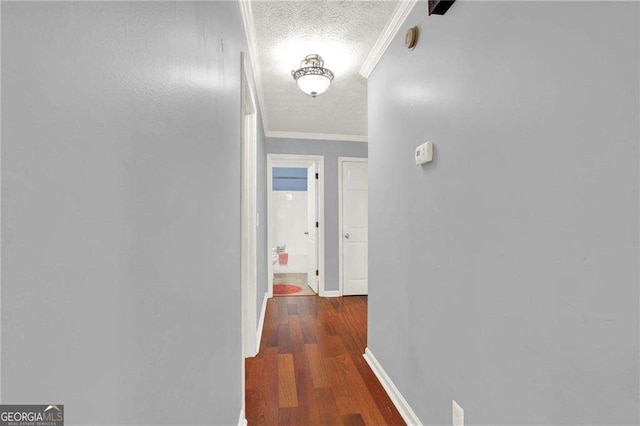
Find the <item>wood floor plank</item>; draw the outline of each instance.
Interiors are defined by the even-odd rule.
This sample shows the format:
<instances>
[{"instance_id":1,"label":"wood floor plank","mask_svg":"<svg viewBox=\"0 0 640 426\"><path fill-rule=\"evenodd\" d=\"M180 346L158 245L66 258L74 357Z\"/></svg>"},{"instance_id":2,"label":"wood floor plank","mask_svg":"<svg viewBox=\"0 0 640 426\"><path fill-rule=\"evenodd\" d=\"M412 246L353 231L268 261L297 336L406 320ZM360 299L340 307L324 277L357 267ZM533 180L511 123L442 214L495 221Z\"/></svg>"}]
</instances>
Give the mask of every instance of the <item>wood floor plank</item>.
<instances>
[{"instance_id":1,"label":"wood floor plank","mask_svg":"<svg viewBox=\"0 0 640 426\"><path fill-rule=\"evenodd\" d=\"M251 425L267 425L269 424L266 417L266 404L264 400L263 393L260 389L246 389L245 397L246 409L245 415L247 419L251 419Z\"/></svg>"},{"instance_id":2,"label":"wood floor plank","mask_svg":"<svg viewBox=\"0 0 640 426\"><path fill-rule=\"evenodd\" d=\"M262 365L264 361L260 358L250 358L245 360L245 372L246 382L245 389L255 389L259 388L261 380Z\"/></svg>"},{"instance_id":3,"label":"wood floor plank","mask_svg":"<svg viewBox=\"0 0 640 426\"><path fill-rule=\"evenodd\" d=\"M312 321L310 321L306 319L305 319L301 321L302 332L303 332L304 343L317 343L316 335L315 332Z\"/></svg>"},{"instance_id":4,"label":"wood floor plank","mask_svg":"<svg viewBox=\"0 0 640 426\"><path fill-rule=\"evenodd\" d=\"M296 378L292 354L278 354L278 408L297 407L298 405Z\"/></svg>"},{"instance_id":5,"label":"wood floor plank","mask_svg":"<svg viewBox=\"0 0 640 426\"><path fill-rule=\"evenodd\" d=\"M296 408L287 407L285 408L280 408L279 412L278 425L304 425L304 414L302 409Z\"/></svg>"},{"instance_id":6,"label":"wood floor plank","mask_svg":"<svg viewBox=\"0 0 640 426\"><path fill-rule=\"evenodd\" d=\"M341 354L347 353L346 348L342 339L340 335L330 335L323 339L323 344L319 346L323 358L329 358L334 357Z\"/></svg>"},{"instance_id":7,"label":"wood floor plank","mask_svg":"<svg viewBox=\"0 0 640 426\"><path fill-rule=\"evenodd\" d=\"M278 316L278 320L280 324L283 324L288 322L288 306L287 297L278 297L273 299L277 302Z\"/></svg>"},{"instance_id":8,"label":"wood floor plank","mask_svg":"<svg viewBox=\"0 0 640 426\"><path fill-rule=\"evenodd\" d=\"M297 371L304 370L307 366L306 356L304 350L304 342L302 329L299 318L295 317L291 317L289 325L290 329L290 335L292 343L292 350L294 362L295 370Z\"/></svg>"},{"instance_id":9,"label":"wood floor plank","mask_svg":"<svg viewBox=\"0 0 640 426\"><path fill-rule=\"evenodd\" d=\"M287 353L293 353L293 344L291 338L290 331L290 327L288 322L284 323L280 323L278 330L278 346L280 354Z\"/></svg>"},{"instance_id":10,"label":"wood floor plank","mask_svg":"<svg viewBox=\"0 0 640 426\"><path fill-rule=\"evenodd\" d=\"M338 412L334 396L331 388L319 388L315 390L318 405L321 409L320 412L321 420L324 425L339 425L343 422Z\"/></svg>"},{"instance_id":11,"label":"wood floor plank","mask_svg":"<svg viewBox=\"0 0 640 426\"><path fill-rule=\"evenodd\" d=\"M305 351L309 368L314 386L316 389L330 386L326 373L321 355L317 344L305 344Z\"/></svg>"},{"instance_id":12,"label":"wood floor plank","mask_svg":"<svg viewBox=\"0 0 640 426\"><path fill-rule=\"evenodd\" d=\"M353 393L348 382L345 377L344 373L337 362L335 358L328 358L324 360L332 390L335 398L338 411L340 415L354 414L359 412L359 405L353 395Z\"/></svg>"},{"instance_id":13,"label":"wood floor plank","mask_svg":"<svg viewBox=\"0 0 640 426\"><path fill-rule=\"evenodd\" d=\"M261 342L262 347L278 347L278 337L277 332L279 324L277 306L277 302L274 298L270 298L267 302L267 306L265 314L265 320L263 330L263 334Z\"/></svg>"},{"instance_id":14,"label":"wood floor plank","mask_svg":"<svg viewBox=\"0 0 640 426\"><path fill-rule=\"evenodd\" d=\"M296 371L297 377L299 406L304 410L305 419L303 425L316 426L323 425L312 379L310 374L310 370L306 369L304 370Z\"/></svg>"},{"instance_id":15,"label":"wood floor plank","mask_svg":"<svg viewBox=\"0 0 640 426\"><path fill-rule=\"evenodd\" d=\"M297 305L293 304L288 304L287 307L288 311L288 315L298 315L298 310Z\"/></svg>"},{"instance_id":16,"label":"wood floor plank","mask_svg":"<svg viewBox=\"0 0 640 426\"><path fill-rule=\"evenodd\" d=\"M364 420L360 414L348 414L350 415L346 415L342 416L344 426L365 426L365 424Z\"/></svg>"},{"instance_id":17,"label":"wood floor plank","mask_svg":"<svg viewBox=\"0 0 640 426\"><path fill-rule=\"evenodd\" d=\"M265 424L272 425L278 424L278 377L277 373L278 369L278 348L266 347L260 354L263 360L261 378L262 382L259 387L262 392L261 396L264 403L261 414L264 419ZM248 412L251 410L245 410Z\"/></svg>"}]
</instances>

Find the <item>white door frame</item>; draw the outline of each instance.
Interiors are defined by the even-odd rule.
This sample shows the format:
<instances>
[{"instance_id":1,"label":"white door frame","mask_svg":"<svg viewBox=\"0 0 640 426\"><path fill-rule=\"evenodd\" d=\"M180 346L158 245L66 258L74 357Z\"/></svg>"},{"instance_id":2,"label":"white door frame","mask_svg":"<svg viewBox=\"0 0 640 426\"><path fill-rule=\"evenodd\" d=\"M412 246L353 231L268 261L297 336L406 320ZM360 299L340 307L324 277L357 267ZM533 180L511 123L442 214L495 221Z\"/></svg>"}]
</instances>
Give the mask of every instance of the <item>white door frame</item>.
<instances>
[{"instance_id":1,"label":"white door frame","mask_svg":"<svg viewBox=\"0 0 640 426\"><path fill-rule=\"evenodd\" d=\"M273 204L272 197L273 192L272 188L273 172L273 167L308 167L313 163L317 163L319 176L318 183L318 216L319 226L317 242L318 258L319 282L318 284L319 296L325 296L325 225L324 214L325 210L324 205L324 156L314 155L269 154L267 154L267 216L268 226L267 230L268 238L267 254L268 260L268 293L269 297L273 297L273 278L274 274L271 253L273 245L272 238L272 216L271 212Z\"/></svg>"},{"instance_id":2,"label":"white door frame","mask_svg":"<svg viewBox=\"0 0 640 426\"><path fill-rule=\"evenodd\" d=\"M343 274L343 233L344 235L343 226L343 162L355 162L368 163L368 158L356 157L338 157L338 217L339 221L338 225L339 257L339 295L343 296L344 275ZM368 200L367 202L367 209L368 207Z\"/></svg>"},{"instance_id":3,"label":"white door frame","mask_svg":"<svg viewBox=\"0 0 640 426\"><path fill-rule=\"evenodd\" d=\"M257 112L255 98L247 73L245 54L241 54L241 197L241 295L242 317L242 350L243 358L256 356L258 350L256 339L257 317L257 229Z\"/></svg>"}]
</instances>

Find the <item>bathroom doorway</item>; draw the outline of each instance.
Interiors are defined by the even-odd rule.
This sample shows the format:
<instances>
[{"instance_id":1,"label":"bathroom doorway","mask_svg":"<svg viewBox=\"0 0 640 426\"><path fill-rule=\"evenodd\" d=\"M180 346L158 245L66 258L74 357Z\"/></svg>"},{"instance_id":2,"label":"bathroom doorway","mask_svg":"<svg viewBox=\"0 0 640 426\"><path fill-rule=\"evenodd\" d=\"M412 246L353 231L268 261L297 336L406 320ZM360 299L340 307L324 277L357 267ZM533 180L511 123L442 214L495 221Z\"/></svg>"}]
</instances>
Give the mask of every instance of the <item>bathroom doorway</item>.
<instances>
[{"instance_id":1,"label":"bathroom doorway","mask_svg":"<svg viewBox=\"0 0 640 426\"><path fill-rule=\"evenodd\" d=\"M323 295L324 287L324 157L318 156L268 154L268 222L269 294L275 296L284 296Z\"/></svg>"}]
</instances>

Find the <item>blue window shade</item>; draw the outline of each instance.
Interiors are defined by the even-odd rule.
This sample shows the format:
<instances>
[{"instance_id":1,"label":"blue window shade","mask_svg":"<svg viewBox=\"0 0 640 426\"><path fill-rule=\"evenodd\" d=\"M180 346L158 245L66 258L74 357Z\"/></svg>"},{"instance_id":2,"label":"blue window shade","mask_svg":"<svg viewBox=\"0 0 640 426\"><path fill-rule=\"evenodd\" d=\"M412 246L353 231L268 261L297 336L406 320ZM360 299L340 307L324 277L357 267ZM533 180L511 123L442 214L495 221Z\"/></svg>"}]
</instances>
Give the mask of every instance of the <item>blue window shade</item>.
<instances>
[{"instance_id":1,"label":"blue window shade","mask_svg":"<svg viewBox=\"0 0 640 426\"><path fill-rule=\"evenodd\" d=\"M273 167L273 178L294 178L307 179L307 169L305 168L280 167Z\"/></svg>"},{"instance_id":2,"label":"blue window shade","mask_svg":"<svg viewBox=\"0 0 640 426\"><path fill-rule=\"evenodd\" d=\"M302 168L273 167L273 176L272 189L275 191L307 191L307 168Z\"/></svg>"}]
</instances>

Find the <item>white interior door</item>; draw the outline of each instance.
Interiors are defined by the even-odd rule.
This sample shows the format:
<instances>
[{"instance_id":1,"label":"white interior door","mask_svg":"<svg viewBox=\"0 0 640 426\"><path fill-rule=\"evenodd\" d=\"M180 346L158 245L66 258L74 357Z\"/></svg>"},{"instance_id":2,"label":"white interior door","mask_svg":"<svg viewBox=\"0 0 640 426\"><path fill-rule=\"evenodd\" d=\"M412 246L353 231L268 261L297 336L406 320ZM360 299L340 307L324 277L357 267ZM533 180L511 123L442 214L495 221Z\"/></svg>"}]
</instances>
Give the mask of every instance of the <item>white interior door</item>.
<instances>
[{"instance_id":1,"label":"white interior door","mask_svg":"<svg viewBox=\"0 0 640 426\"><path fill-rule=\"evenodd\" d=\"M342 164L342 256L343 295L367 295L368 289L368 163L361 161L352 161L344 160Z\"/></svg>"},{"instance_id":2,"label":"white interior door","mask_svg":"<svg viewBox=\"0 0 640 426\"><path fill-rule=\"evenodd\" d=\"M316 178L317 168L317 164L313 163L307 170L307 201L308 205L307 212L307 229L305 233L308 241L308 284L314 292L318 293L318 277L315 270L318 270L318 252L317 248L318 238L318 229L315 224L318 220L318 204L317 200L318 188L317 189L318 182Z\"/></svg>"}]
</instances>

